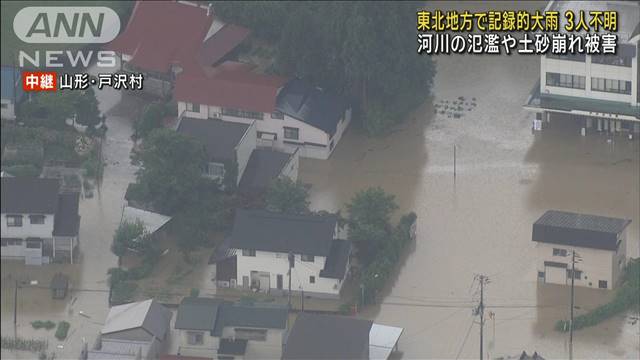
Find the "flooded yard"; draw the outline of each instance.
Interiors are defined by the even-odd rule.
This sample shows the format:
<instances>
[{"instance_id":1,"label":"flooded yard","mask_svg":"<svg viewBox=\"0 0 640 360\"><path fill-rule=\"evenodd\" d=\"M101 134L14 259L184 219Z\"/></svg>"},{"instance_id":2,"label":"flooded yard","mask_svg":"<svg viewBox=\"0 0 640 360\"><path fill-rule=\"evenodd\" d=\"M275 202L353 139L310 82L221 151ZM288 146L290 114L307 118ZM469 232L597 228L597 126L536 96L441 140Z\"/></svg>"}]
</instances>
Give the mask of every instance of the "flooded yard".
<instances>
[{"instance_id":1,"label":"flooded yard","mask_svg":"<svg viewBox=\"0 0 640 360\"><path fill-rule=\"evenodd\" d=\"M539 58L535 56L461 56L437 57L438 70L432 98L392 135L381 139L370 139L351 128L328 161L302 160L300 170L301 181L311 184L312 209L341 210L354 193L369 186L380 186L396 197L401 213L415 211L418 216L418 238L379 306L367 309L364 315L384 324L403 326L405 331L399 345L405 359L430 358L477 358L479 349L479 326L473 323L472 309L479 297L474 274L487 274L491 281L486 287L485 355L502 356L537 351L546 358L568 358L568 335L553 331L554 322L568 316L569 287L538 285L531 232L533 224L548 208L632 219L628 235L627 256L640 257L639 231L640 217L640 142L619 135L607 143L607 135L593 134L583 137L573 123L557 117L541 132L531 133L532 115L521 108L539 75ZM575 332L574 358L639 358L640 325L621 315L595 327ZM606 290L578 289L575 296L578 315L605 301L612 295ZM459 119L435 112L436 105L462 97L474 100L478 104ZM454 144L456 148L456 175L454 179L453 156ZM496 314L489 320L488 312Z\"/></svg>"}]
</instances>

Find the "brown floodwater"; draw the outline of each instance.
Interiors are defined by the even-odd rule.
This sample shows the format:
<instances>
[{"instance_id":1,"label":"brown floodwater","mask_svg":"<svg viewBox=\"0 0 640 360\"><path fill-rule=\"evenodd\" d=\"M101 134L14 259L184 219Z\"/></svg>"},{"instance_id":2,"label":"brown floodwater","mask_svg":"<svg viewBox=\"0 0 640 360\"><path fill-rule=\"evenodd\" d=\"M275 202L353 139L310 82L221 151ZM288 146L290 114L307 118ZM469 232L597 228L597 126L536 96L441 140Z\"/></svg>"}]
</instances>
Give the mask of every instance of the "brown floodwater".
<instances>
[{"instance_id":1,"label":"brown floodwater","mask_svg":"<svg viewBox=\"0 0 640 360\"><path fill-rule=\"evenodd\" d=\"M535 56L456 56L436 56L437 72L432 98L393 134L382 139L370 139L351 127L328 161L301 160L300 180L311 185L311 200L313 209L338 210L359 190L378 185L395 196L401 212L416 211L418 218L418 237L378 305L367 309L363 315L378 322L406 328L399 344L404 359L441 358L477 358L479 354L479 324L474 324L471 307L479 299L474 274L487 274L491 282L485 287L486 314L492 311L496 315L485 323L485 356L495 357L537 351L547 358L568 358L568 336L553 330L555 321L568 316L569 288L561 286L538 285L531 232L533 222L549 208L632 219L628 236L627 254L631 257L640 257L640 143L618 135L609 144L605 135L591 134L582 138L576 125L566 119L556 117L549 128L533 134L531 130L532 115L521 108L539 76L539 58ZM592 359L640 357L640 322L633 323L633 314L623 314L594 327L578 331L574 334L574 357ZM578 315L609 299L612 292L594 289L578 289L575 296ZM434 106L461 97L475 102L460 119L434 113ZM508 3L492 3L487 8L504 8ZM453 174L453 152L456 145L456 178ZM448 9L449 4L438 4L432 8ZM521 6L532 8L541 5L528 3Z\"/></svg>"}]
</instances>

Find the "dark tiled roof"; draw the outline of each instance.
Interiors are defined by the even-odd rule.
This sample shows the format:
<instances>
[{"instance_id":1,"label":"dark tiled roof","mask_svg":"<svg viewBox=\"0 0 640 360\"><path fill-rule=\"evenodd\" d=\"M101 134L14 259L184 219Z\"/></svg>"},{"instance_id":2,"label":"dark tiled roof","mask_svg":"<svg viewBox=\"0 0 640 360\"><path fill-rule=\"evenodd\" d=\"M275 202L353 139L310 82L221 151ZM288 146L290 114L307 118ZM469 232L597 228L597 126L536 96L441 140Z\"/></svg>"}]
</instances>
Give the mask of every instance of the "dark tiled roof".
<instances>
[{"instance_id":1,"label":"dark tiled roof","mask_svg":"<svg viewBox=\"0 0 640 360\"><path fill-rule=\"evenodd\" d=\"M211 161L224 162L235 160L235 149L238 144L248 129L249 125L240 123L236 123L213 119L204 119L182 118L178 127L177 131L181 133L192 137L204 144L207 153Z\"/></svg>"},{"instance_id":2,"label":"dark tiled roof","mask_svg":"<svg viewBox=\"0 0 640 360\"><path fill-rule=\"evenodd\" d=\"M244 27L232 24L227 24L210 37L204 41L200 53L200 57L204 65L214 65L235 48L248 36L250 31Z\"/></svg>"},{"instance_id":3,"label":"dark tiled roof","mask_svg":"<svg viewBox=\"0 0 640 360\"><path fill-rule=\"evenodd\" d=\"M174 325L175 329L214 331L219 308L223 302L219 300L208 298L199 298L188 297L183 299L178 309L176 320Z\"/></svg>"},{"instance_id":4,"label":"dark tiled roof","mask_svg":"<svg viewBox=\"0 0 640 360\"><path fill-rule=\"evenodd\" d=\"M223 331L224 327L244 327L274 329L285 329L287 321L288 313L287 309L283 308L252 306L246 306L238 304L223 304L219 309L213 336L221 336Z\"/></svg>"},{"instance_id":5,"label":"dark tiled roof","mask_svg":"<svg viewBox=\"0 0 640 360\"><path fill-rule=\"evenodd\" d=\"M332 216L298 215L289 215L259 210L249 210L237 209L235 217L230 247L241 249L249 249L274 252L280 252L320 256L325 256L329 254L336 224L336 218Z\"/></svg>"},{"instance_id":6,"label":"dark tiled roof","mask_svg":"<svg viewBox=\"0 0 640 360\"><path fill-rule=\"evenodd\" d=\"M217 353L227 355L244 355L246 351L247 343L248 341L244 339L221 339L219 347Z\"/></svg>"},{"instance_id":7,"label":"dark tiled roof","mask_svg":"<svg viewBox=\"0 0 640 360\"><path fill-rule=\"evenodd\" d=\"M54 214L58 208L58 201L59 181L56 179L32 178L24 177L3 177L1 181L1 213L34 214Z\"/></svg>"},{"instance_id":8,"label":"dark tiled roof","mask_svg":"<svg viewBox=\"0 0 640 360\"><path fill-rule=\"evenodd\" d=\"M284 86L278 95L276 106L279 111L322 130L331 135L335 133L339 120L343 118L348 107L348 103L341 98L315 87L304 81L299 79L293 79Z\"/></svg>"},{"instance_id":9,"label":"dark tiled roof","mask_svg":"<svg viewBox=\"0 0 640 360\"><path fill-rule=\"evenodd\" d=\"M532 241L608 250L615 250L617 247L617 242L618 234L622 232L631 221L624 219L592 215L574 213L554 210L549 210L544 214L534 223Z\"/></svg>"},{"instance_id":10,"label":"dark tiled roof","mask_svg":"<svg viewBox=\"0 0 640 360\"><path fill-rule=\"evenodd\" d=\"M79 231L80 218L79 213L79 193L67 193L65 194L60 194L58 200L58 207L54 219L54 225L53 236L77 236Z\"/></svg>"},{"instance_id":11,"label":"dark tiled roof","mask_svg":"<svg viewBox=\"0 0 640 360\"><path fill-rule=\"evenodd\" d=\"M283 168L289 160L291 155L287 153L266 149L255 149L251 154L239 185L239 189L244 192L261 191L267 188L272 181L279 176Z\"/></svg>"},{"instance_id":12,"label":"dark tiled roof","mask_svg":"<svg viewBox=\"0 0 640 360\"><path fill-rule=\"evenodd\" d=\"M333 240L329 254L326 260L324 269L320 273L320 277L339 279L343 279L346 272L346 267L351 251L351 242L347 240Z\"/></svg>"},{"instance_id":13,"label":"dark tiled roof","mask_svg":"<svg viewBox=\"0 0 640 360\"><path fill-rule=\"evenodd\" d=\"M301 313L297 318L289 336L283 354L283 359L287 360L302 359L369 359L369 333L372 325L372 321L332 315L319 315L307 313Z\"/></svg>"},{"instance_id":14,"label":"dark tiled roof","mask_svg":"<svg viewBox=\"0 0 640 360\"><path fill-rule=\"evenodd\" d=\"M220 260L216 262L216 280L223 281L229 281L237 278L237 256L231 256L224 259Z\"/></svg>"}]
</instances>

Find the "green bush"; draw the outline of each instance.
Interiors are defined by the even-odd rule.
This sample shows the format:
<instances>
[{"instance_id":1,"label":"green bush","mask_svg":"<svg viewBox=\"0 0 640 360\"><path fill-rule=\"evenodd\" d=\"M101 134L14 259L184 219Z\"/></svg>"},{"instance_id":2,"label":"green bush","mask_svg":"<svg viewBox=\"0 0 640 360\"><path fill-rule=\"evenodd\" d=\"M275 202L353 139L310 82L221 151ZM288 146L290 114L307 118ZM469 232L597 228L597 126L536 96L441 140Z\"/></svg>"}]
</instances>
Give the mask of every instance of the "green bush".
<instances>
[{"instance_id":1,"label":"green bush","mask_svg":"<svg viewBox=\"0 0 640 360\"><path fill-rule=\"evenodd\" d=\"M66 321L62 321L58 323L58 326L55 335L56 338L61 341L65 339L66 339L70 326L70 324Z\"/></svg>"},{"instance_id":2,"label":"green bush","mask_svg":"<svg viewBox=\"0 0 640 360\"><path fill-rule=\"evenodd\" d=\"M621 283L616 292L613 300L592 310L586 314L580 315L574 318L573 330L576 330L596 325L603 321L627 310L633 307L636 311L640 310L640 259L633 259L626 266ZM556 331L566 332L570 330L570 320L559 320L555 326Z\"/></svg>"},{"instance_id":3,"label":"green bush","mask_svg":"<svg viewBox=\"0 0 640 360\"><path fill-rule=\"evenodd\" d=\"M38 329L43 328L47 330L49 330L53 329L56 325L54 322L49 320L45 321L38 320L36 321L31 322L31 324L34 329Z\"/></svg>"},{"instance_id":4,"label":"green bush","mask_svg":"<svg viewBox=\"0 0 640 360\"><path fill-rule=\"evenodd\" d=\"M134 126L136 133L136 138L145 138L152 130L163 127L163 119L168 113L169 106L164 103L156 102L148 105L141 116L136 122Z\"/></svg>"},{"instance_id":5,"label":"green bush","mask_svg":"<svg viewBox=\"0 0 640 360\"><path fill-rule=\"evenodd\" d=\"M127 303L132 301L134 296L137 289L137 284L129 282L124 281L116 283L112 286L111 300L111 304L115 305Z\"/></svg>"}]
</instances>

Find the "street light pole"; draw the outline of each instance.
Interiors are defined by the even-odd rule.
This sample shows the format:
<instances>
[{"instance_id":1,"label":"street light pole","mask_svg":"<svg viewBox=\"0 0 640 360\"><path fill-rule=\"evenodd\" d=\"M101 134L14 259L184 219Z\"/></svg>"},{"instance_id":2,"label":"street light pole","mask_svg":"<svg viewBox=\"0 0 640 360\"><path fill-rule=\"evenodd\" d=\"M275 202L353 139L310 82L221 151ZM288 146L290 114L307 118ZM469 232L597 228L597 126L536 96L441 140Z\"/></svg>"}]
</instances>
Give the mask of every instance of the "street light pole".
<instances>
[{"instance_id":1,"label":"street light pole","mask_svg":"<svg viewBox=\"0 0 640 360\"><path fill-rule=\"evenodd\" d=\"M572 252L572 262L571 279L571 283L570 316L570 321L569 325L570 329L569 344L569 360L573 360L573 333L574 311L574 295L575 273L575 249Z\"/></svg>"}]
</instances>

